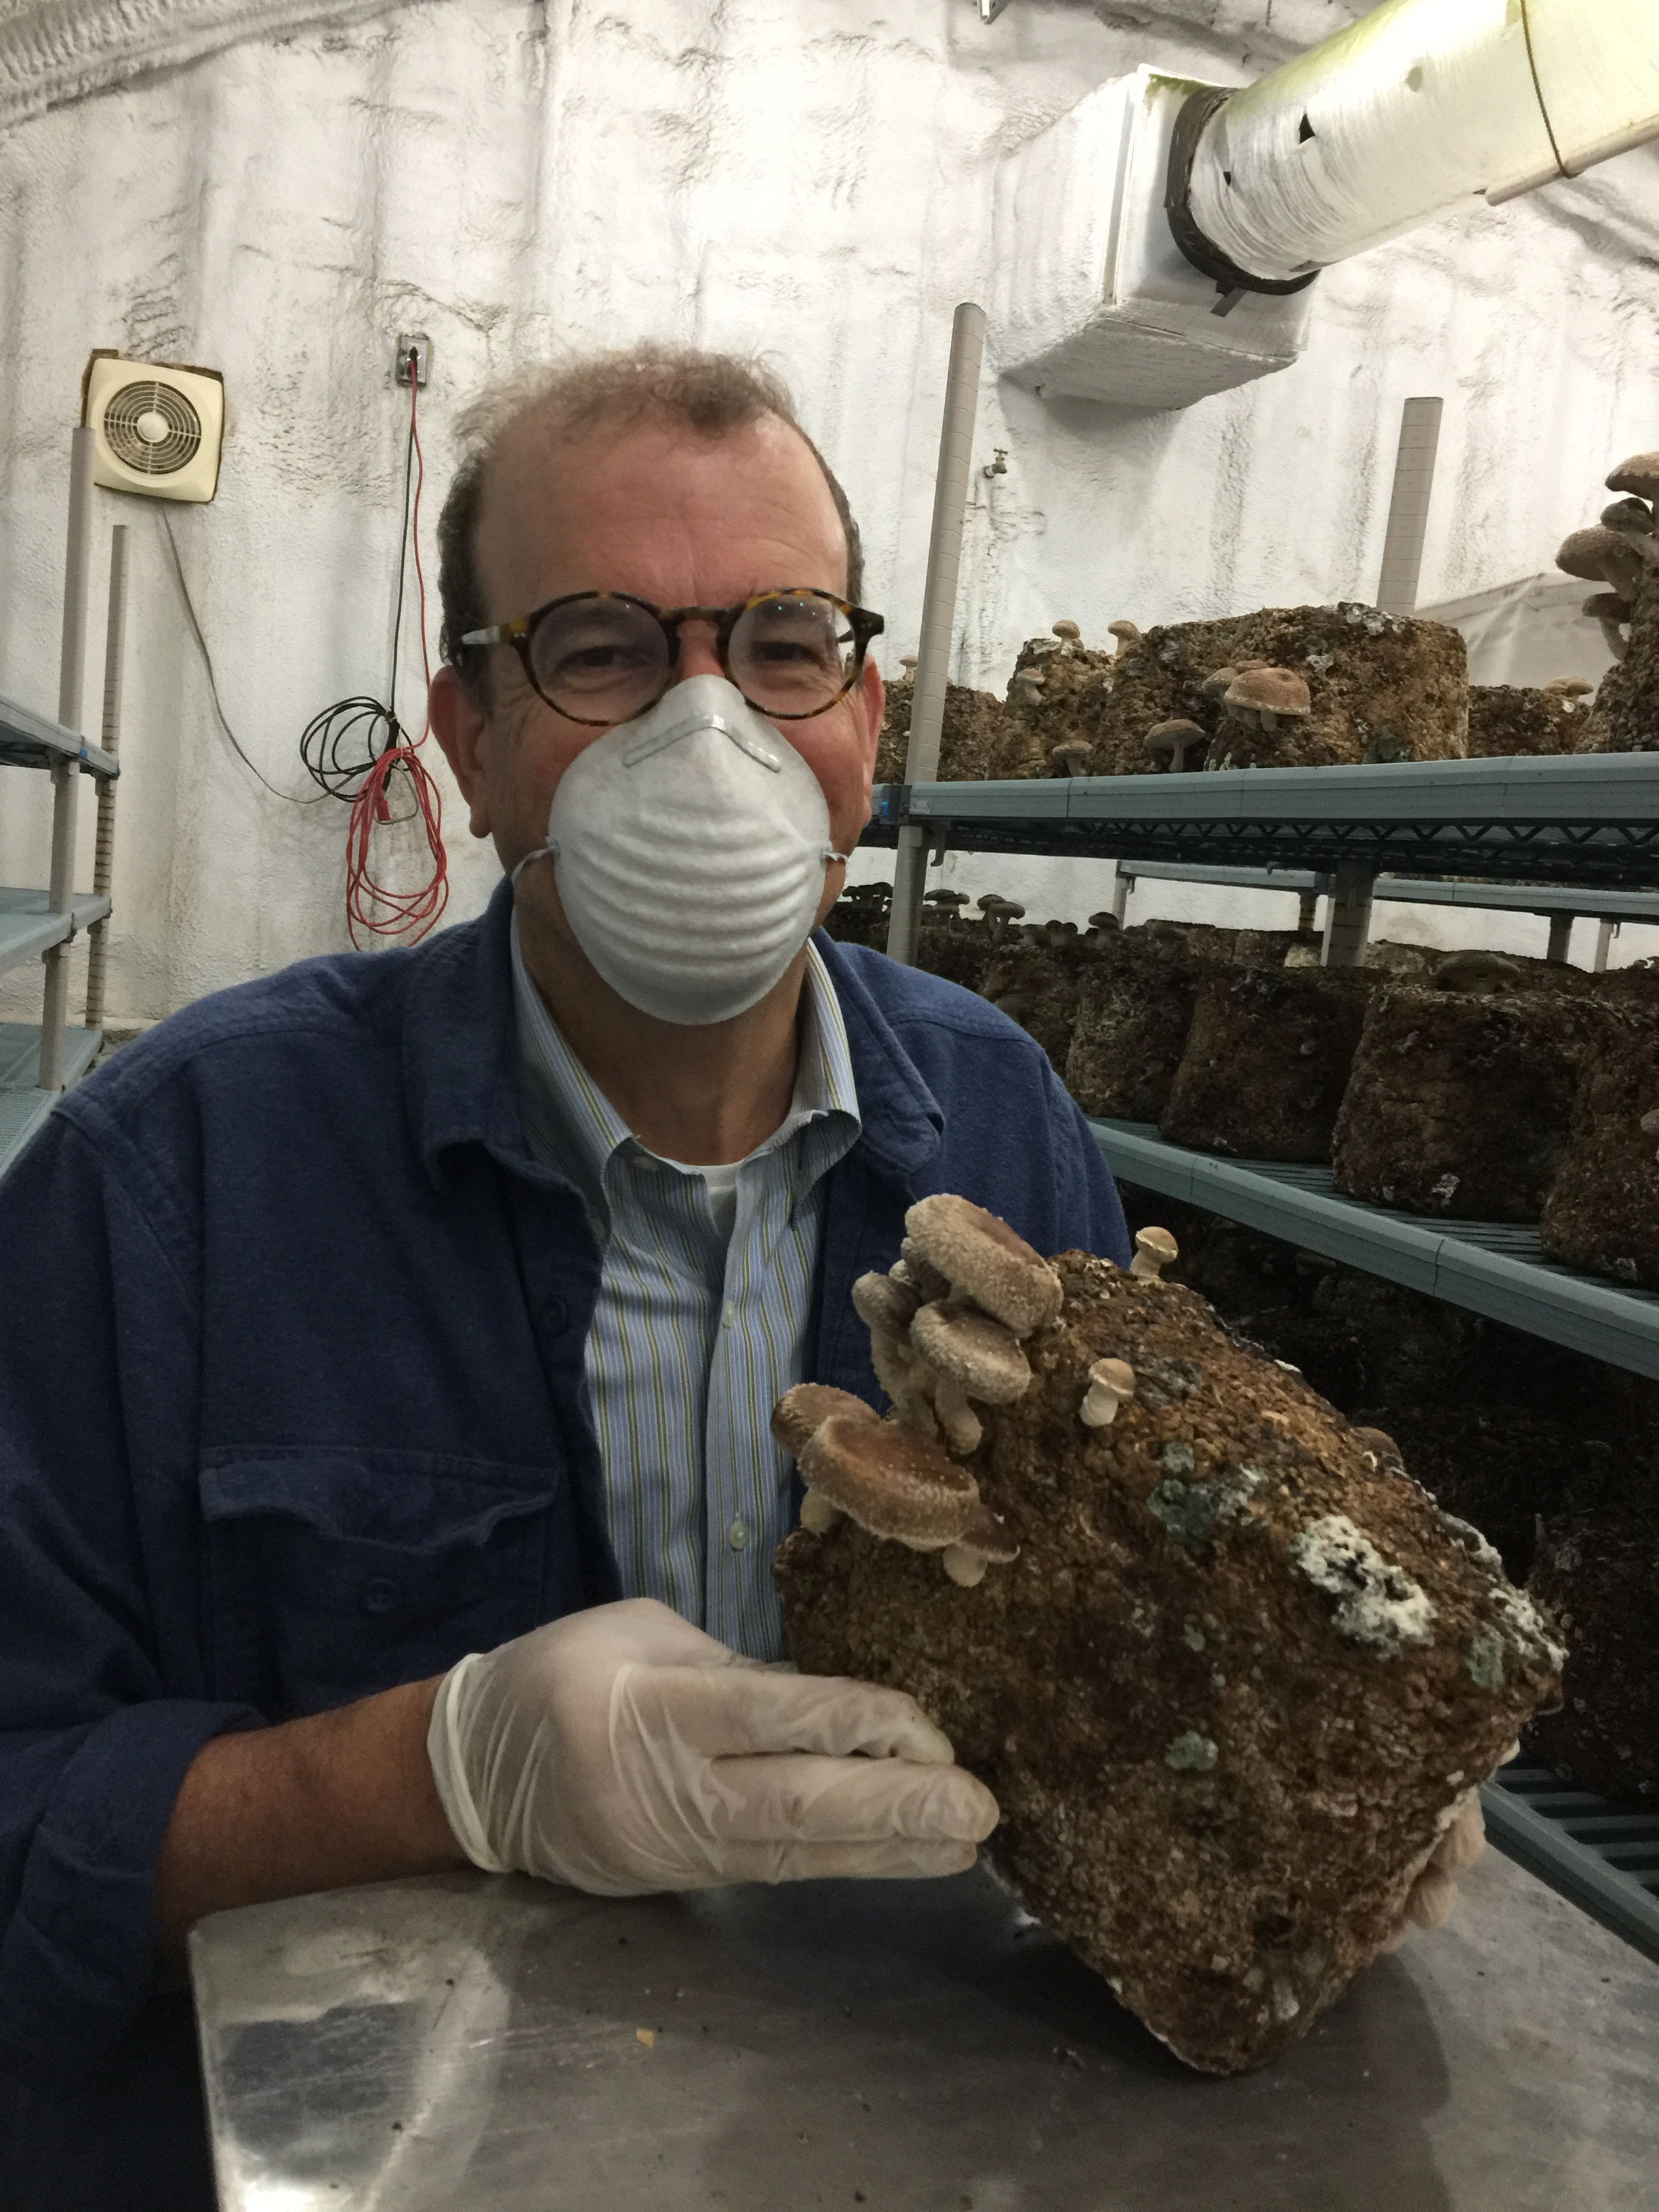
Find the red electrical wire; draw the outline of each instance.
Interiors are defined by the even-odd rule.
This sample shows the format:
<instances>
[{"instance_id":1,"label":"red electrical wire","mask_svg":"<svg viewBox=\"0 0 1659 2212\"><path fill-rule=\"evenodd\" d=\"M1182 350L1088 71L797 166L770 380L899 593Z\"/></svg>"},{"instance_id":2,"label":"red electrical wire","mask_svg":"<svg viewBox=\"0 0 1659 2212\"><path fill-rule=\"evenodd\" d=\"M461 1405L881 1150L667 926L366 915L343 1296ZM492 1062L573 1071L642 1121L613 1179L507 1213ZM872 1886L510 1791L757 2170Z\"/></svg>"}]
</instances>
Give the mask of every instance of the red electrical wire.
<instances>
[{"instance_id":1,"label":"red electrical wire","mask_svg":"<svg viewBox=\"0 0 1659 2212\"><path fill-rule=\"evenodd\" d=\"M357 931L415 942L434 927L446 908L449 894L441 792L418 755L431 726L426 716L420 738L410 742L394 721L397 738L377 757L353 799L348 828L346 905L349 930L354 946L362 949ZM398 890L378 880L371 867L371 844L375 826L414 817L393 817L390 801L393 777L405 777L425 831L431 866L425 881L411 891ZM412 353L409 361L410 399L410 435L416 459L416 478L410 520L423 671L429 696L430 683L424 582L419 538L420 500L423 482L423 455L418 434L416 363Z\"/></svg>"}]
</instances>

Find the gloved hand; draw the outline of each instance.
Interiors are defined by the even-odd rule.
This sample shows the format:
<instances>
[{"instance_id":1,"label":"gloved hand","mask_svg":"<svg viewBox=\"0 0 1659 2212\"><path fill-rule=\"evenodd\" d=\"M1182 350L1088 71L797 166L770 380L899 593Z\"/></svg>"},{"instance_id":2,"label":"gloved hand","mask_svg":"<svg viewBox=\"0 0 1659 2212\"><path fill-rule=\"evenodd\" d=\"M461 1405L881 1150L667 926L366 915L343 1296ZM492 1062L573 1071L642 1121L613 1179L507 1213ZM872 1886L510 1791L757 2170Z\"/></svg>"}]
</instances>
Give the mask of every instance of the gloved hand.
<instances>
[{"instance_id":1,"label":"gloved hand","mask_svg":"<svg viewBox=\"0 0 1659 2212\"><path fill-rule=\"evenodd\" d=\"M943 1875L967 1869L1000 1816L992 1794L952 1762L951 1746L908 1695L849 1680L808 1677L739 1657L653 1600L630 1600L569 1616L488 1653L464 1657L441 1682L428 1732L428 1755L446 1816L468 1858L488 1872L515 1869L609 1896L832 1875Z\"/></svg>"},{"instance_id":2,"label":"gloved hand","mask_svg":"<svg viewBox=\"0 0 1659 2212\"><path fill-rule=\"evenodd\" d=\"M1392 1952L1403 1942L1414 1926L1431 1929L1445 1923L1457 1899L1456 1873L1478 1861L1486 1848L1479 1790L1470 1790L1458 1801L1452 1818L1407 1897L1400 1922L1382 1948Z\"/></svg>"}]
</instances>

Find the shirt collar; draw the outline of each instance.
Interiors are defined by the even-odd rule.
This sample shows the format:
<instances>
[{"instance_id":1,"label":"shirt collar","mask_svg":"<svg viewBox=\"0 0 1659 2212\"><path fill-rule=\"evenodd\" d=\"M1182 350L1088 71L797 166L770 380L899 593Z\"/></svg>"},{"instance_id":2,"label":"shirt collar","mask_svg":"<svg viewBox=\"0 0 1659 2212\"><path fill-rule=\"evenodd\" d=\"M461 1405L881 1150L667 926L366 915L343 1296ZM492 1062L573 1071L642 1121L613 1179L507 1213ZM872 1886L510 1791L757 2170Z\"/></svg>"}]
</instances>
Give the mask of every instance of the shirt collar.
<instances>
[{"instance_id":1,"label":"shirt collar","mask_svg":"<svg viewBox=\"0 0 1659 2212\"><path fill-rule=\"evenodd\" d=\"M551 1173L529 1148L523 1126L511 951L513 889L503 877L481 916L447 929L418 947L372 956L407 978L398 994L406 1098L421 1157L435 1188L448 1187L452 1151L481 1145L506 1168L534 1182L546 1182ZM944 1109L908 1054L883 994L872 990L854 960L820 931L811 941L839 1014L862 1127L858 1147L878 1176L908 1188L921 1175L942 1141Z\"/></svg>"},{"instance_id":2,"label":"shirt collar","mask_svg":"<svg viewBox=\"0 0 1659 2212\"><path fill-rule=\"evenodd\" d=\"M609 1211L605 1195L605 1170L618 1152L649 1156L594 1082L554 1020L523 962L515 915L509 933L514 1004L525 1136L536 1156L574 1182L601 1219ZM781 1126L748 1157L752 1159L778 1153L810 1124L829 1124L802 1161L803 1182L808 1187L850 1149L862 1129L846 1023L832 981L816 945L808 942L803 983L801 1046L791 1105Z\"/></svg>"}]
</instances>

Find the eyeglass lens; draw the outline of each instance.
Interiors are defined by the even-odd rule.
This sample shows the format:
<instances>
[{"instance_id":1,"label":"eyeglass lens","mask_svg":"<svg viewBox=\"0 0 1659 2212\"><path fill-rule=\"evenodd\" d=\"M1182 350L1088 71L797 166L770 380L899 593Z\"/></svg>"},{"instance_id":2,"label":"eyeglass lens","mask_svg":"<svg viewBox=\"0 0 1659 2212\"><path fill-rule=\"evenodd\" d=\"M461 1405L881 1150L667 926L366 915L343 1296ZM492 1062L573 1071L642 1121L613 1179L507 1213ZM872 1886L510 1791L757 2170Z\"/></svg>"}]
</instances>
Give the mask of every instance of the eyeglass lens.
<instances>
[{"instance_id":1,"label":"eyeglass lens","mask_svg":"<svg viewBox=\"0 0 1659 2212\"><path fill-rule=\"evenodd\" d=\"M537 625L529 643L536 686L551 704L578 720L605 722L628 720L661 696L672 676L668 642L659 622L645 609L624 599L594 598L554 608ZM799 716L824 708L845 689L855 666L856 644L847 618L831 600L806 593L781 593L745 609L732 629L727 655L732 679L752 705L782 716Z\"/></svg>"}]
</instances>

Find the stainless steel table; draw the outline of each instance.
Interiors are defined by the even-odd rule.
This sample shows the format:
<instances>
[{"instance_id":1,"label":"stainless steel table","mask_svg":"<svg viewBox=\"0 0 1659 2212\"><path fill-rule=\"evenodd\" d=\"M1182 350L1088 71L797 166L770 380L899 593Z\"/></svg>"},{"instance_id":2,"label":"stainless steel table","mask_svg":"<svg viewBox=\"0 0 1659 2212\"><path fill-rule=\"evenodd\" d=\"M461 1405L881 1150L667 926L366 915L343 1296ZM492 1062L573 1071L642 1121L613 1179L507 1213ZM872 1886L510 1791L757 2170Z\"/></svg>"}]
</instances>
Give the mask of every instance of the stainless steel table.
<instances>
[{"instance_id":1,"label":"stainless steel table","mask_svg":"<svg viewBox=\"0 0 1659 2212\"><path fill-rule=\"evenodd\" d=\"M191 1942L221 2196L227 2212L797 2212L866 2204L872 2212L1652 2212L1659 2204L1659 1969L1495 1853L1472 1873L1453 1924L1374 1966L1288 2058L1261 2075L1216 2082L1181 2068L1076 1960L978 1873L943 1884L835 1884L609 1903L507 1877L444 1876L219 1915Z\"/></svg>"}]
</instances>

